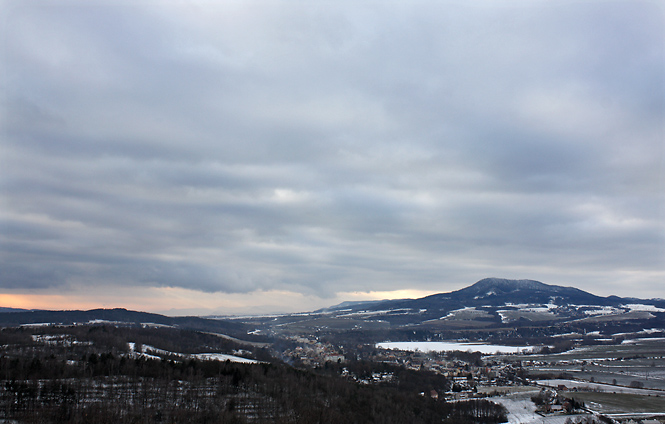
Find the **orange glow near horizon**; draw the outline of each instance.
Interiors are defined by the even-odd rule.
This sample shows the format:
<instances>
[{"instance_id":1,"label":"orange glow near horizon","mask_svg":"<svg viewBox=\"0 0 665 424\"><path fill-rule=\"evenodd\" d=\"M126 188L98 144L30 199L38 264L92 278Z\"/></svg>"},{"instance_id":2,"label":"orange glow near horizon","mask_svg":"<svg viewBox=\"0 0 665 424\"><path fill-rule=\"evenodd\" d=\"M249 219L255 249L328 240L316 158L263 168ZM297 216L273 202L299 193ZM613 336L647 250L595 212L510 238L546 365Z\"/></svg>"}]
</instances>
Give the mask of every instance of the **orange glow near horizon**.
<instances>
[{"instance_id":1,"label":"orange glow near horizon","mask_svg":"<svg viewBox=\"0 0 665 424\"><path fill-rule=\"evenodd\" d=\"M154 297L149 296L143 289L143 293L139 293L135 290L130 290L122 296L116 293L104 293L92 292L84 294L78 293L41 294L29 293L0 293L0 307L6 307L26 309L61 310L85 310L101 308L123 308L141 310L148 310L160 305L154 303Z\"/></svg>"},{"instance_id":2,"label":"orange glow near horizon","mask_svg":"<svg viewBox=\"0 0 665 424\"><path fill-rule=\"evenodd\" d=\"M48 294L50 295L26 294L0 294L0 306L5 307L27 309L67 310L74 309L93 309L97 307L98 303L87 301L73 301L72 296L58 295Z\"/></svg>"},{"instance_id":3,"label":"orange glow near horizon","mask_svg":"<svg viewBox=\"0 0 665 424\"><path fill-rule=\"evenodd\" d=\"M348 292L340 293L337 297L343 297L347 300L356 300L360 301L365 300L387 300L396 299L419 298L438 293L433 291L410 289L400 289L402 290L382 291L358 292Z\"/></svg>"},{"instance_id":4,"label":"orange glow near horizon","mask_svg":"<svg viewBox=\"0 0 665 424\"><path fill-rule=\"evenodd\" d=\"M218 314L223 315L303 312L331 306L346 301L380 300L387 299L416 298L426 296L433 293L429 291L407 289L388 291L353 292L342 292L333 297L326 298L283 290L257 291L249 293L206 293L190 289L169 287L128 287L109 289L97 287L82 291L53 294L19 293L0 293L0 307L53 310L84 310L100 308L123 308L141 311L161 313L169 315L199 315Z\"/></svg>"}]
</instances>

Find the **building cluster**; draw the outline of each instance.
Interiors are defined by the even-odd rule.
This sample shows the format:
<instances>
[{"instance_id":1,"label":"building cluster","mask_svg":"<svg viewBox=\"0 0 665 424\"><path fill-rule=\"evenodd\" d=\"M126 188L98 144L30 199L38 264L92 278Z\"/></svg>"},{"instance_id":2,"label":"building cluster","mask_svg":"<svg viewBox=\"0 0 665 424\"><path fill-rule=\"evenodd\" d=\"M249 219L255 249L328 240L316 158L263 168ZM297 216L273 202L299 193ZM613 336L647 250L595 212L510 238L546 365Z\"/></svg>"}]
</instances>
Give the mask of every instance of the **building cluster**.
<instances>
[{"instance_id":1,"label":"building cluster","mask_svg":"<svg viewBox=\"0 0 665 424\"><path fill-rule=\"evenodd\" d=\"M527 384L527 379L522 377L521 364L510 361L490 361L480 364L476 364L459 358L447 357L439 353L430 352L391 350L378 350L369 360L397 365L414 370L427 370L447 377L451 382L451 392L472 392L477 387L508 386Z\"/></svg>"},{"instance_id":2,"label":"building cluster","mask_svg":"<svg viewBox=\"0 0 665 424\"><path fill-rule=\"evenodd\" d=\"M396 378L393 372L372 372L369 376L363 377L358 376L350 372L347 368L343 368L341 375L346 378L353 380L361 384L367 385L372 384L387 383L394 382Z\"/></svg>"},{"instance_id":3,"label":"building cluster","mask_svg":"<svg viewBox=\"0 0 665 424\"><path fill-rule=\"evenodd\" d=\"M544 414L548 414L565 413L569 414L573 412L575 406L572 401L557 394L557 391L543 389L538 397L542 398L538 407L538 411ZM559 387L559 390L566 390L565 386L563 387Z\"/></svg>"},{"instance_id":4,"label":"building cluster","mask_svg":"<svg viewBox=\"0 0 665 424\"><path fill-rule=\"evenodd\" d=\"M529 384L522 376L521 364L510 361L487 361L481 364L477 361L470 361L433 352L374 349L361 355L357 352L347 352L344 348L320 340L314 336L292 336L288 339L296 346L281 352L283 358L289 362L315 367L321 367L328 363L345 364L348 358L361 358L370 362L394 365L417 371L424 370L445 376L450 383L449 391L445 395L437 393L436 397L442 396L448 399L460 399L479 396L478 387L508 386ZM391 372L375 372L370 375L356 376L343 367L341 375L363 384L376 384L394 381L395 377Z\"/></svg>"},{"instance_id":5,"label":"building cluster","mask_svg":"<svg viewBox=\"0 0 665 424\"><path fill-rule=\"evenodd\" d=\"M282 352L282 357L288 362L292 362L314 367L322 366L329 362L336 363L344 363L346 360L341 348L330 343L323 342L315 338L308 338L300 336L293 336L288 339L297 343L297 347L291 349L287 349Z\"/></svg>"}]
</instances>

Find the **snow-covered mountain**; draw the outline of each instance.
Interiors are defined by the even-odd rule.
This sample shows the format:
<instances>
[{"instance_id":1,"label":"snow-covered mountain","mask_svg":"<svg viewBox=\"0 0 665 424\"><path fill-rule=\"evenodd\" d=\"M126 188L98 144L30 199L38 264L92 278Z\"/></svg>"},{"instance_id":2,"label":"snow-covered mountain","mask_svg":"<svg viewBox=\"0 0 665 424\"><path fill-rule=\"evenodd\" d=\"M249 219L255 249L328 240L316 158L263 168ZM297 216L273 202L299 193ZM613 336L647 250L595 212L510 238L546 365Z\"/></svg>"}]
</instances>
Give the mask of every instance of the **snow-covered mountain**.
<instances>
[{"instance_id":1,"label":"snow-covered mountain","mask_svg":"<svg viewBox=\"0 0 665 424\"><path fill-rule=\"evenodd\" d=\"M398 325L434 325L459 321L473 321L486 323L535 322L543 323L576 320L600 321L649 319L661 315L665 318L665 300L624 298L615 296L601 297L576 288L551 285L532 280L515 280L496 278L486 278L460 290L432 295L422 298L349 303L342 304L320 311L333 316L350 318L363 316L381 320Z\"/></svg>"}]
</instances>

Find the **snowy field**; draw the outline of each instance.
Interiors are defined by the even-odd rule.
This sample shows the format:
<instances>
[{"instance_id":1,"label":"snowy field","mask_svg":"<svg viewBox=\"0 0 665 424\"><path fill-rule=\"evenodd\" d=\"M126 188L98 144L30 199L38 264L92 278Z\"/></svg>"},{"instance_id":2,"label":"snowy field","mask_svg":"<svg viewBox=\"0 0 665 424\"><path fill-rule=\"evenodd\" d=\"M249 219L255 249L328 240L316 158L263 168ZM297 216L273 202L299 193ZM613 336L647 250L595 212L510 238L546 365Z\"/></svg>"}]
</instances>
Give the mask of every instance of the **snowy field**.
<instances>
[{"instance_id":1,"label":"snowy field","mask_svg":"<svg viewBox=\"0 0 665 424\"><path fill-rule=\"evenodd\" d=\"M545 417L535 413L535 405L531 400L531 396L539 393L539 389L534 391L524 392L489 398L491 401L502 404L508 411L508 423L513 424L565 424L567 418L571 418L575 419L584 415L555 415Z\"/></svg>"},{"instance_id":2,"label":"snowy field","mask_svg":"<svg viewBox=\"0 0 665 424\"><path fill-rule=\"evenodd\" d=\"M507 346L487 344L461 343L459 342L382 342L375 345L379 348L386 349L395 349L407 351L418 351L425 352L436 351L440 352L445 351L465 351L480 352L484 354L507 353L519 353L532 350L532 347L523 347Z\"/></svg>"},{"instance_id":3,"label":"snowy field","mask_svg":"<svg viewBox=\"0 0 665 424\"><path fill-rule=\"evenodd\" d=\"M181 354L183 353L172 352L161 349L159 349L149 345L141 345L139 350L134 342L129 342L128 345L130 352L130 356L135 357L141 357L149 359L154 359L161 360L163 355L164 357L175 356L183 358L195 358L201 360L207 360L228 361L239 363L259 363L259 361L232 355L220 353Z\"/></svg>"},{"instance_id":4,"label":"snowy field","mask_svg":"<svg viewBox=\"0 0 665 424\"><path fill-rule=\"evenodd\" d=\"M556 388L560 385L564 385L569 389L575 388L579 389L615 393L620 393L644 395L663 395L663 391L644 389L619 386L581 381L562 379L553 379L549 380L539 380L535 382L540 385L549 387Z\"/></svg>"},{"instance_id":5,"label":"snowy field","mask_svg":"<svg viewBox=\"0 0 665 424\"><path fill-rule=\"evenodd\" d=\"M190 355L201 360L211 360L224 361L228 360L232 362L245 363L254 363L252 364L258 363L258 361L237 356L219 353L202 353L200 354Z\"/></svg>"}]
</instances>

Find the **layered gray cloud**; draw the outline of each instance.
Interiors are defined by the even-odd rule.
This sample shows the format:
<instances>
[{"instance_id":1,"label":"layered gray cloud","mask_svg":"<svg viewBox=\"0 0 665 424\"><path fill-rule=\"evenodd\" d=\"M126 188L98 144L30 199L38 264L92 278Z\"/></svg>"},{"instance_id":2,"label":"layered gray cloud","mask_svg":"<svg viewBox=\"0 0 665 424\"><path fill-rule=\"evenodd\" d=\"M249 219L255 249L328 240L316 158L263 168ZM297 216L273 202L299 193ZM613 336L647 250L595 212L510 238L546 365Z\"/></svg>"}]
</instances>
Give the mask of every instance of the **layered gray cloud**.
<instances>
[{"instance_id":1,"label":"layered gray cloud","mask_svg":"<svg viewBox=\"0 0 665 424\"><path fill-rule=\"evenodd\" d=\"M651 2L569 2L564 4L421 2L406 4L371 2L138 2L3 2L2 142L0 153L0 288L58 290L77 287L138 285L187 288L209 292L247 293L257 290L282 290L326 296L348 291L389 291L405 287L444 292L489 276L533 278L550 283L577 286L597 293L663 297L665 242L664 214L665 10Z\"/></svg>"}]
</instances>

